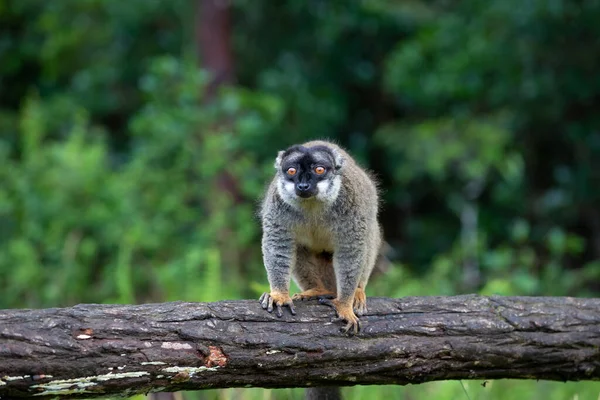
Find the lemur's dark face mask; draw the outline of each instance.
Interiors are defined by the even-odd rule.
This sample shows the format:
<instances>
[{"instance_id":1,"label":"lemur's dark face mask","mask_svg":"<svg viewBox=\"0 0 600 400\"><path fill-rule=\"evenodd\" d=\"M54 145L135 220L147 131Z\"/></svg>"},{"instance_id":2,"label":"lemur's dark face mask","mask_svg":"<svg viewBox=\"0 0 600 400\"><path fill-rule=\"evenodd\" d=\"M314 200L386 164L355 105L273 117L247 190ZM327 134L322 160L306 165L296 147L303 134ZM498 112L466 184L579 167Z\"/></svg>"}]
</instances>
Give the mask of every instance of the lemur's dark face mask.
<instances>
[{"instance_id":1,"label":"lemur's dark face mask","mask_svg":"<svg viewBox=\"0 0 600 400\"><path fill-rule=\"evenodd\" d=\"M322 188L329 178L332 171L332 165L328 160L319 157L315 157L311 154L304 154L285 163L283 167L283 172L287 181L294 183L294 192L298 197L306 199L315 196L319 193L319 188Z\"/></svg>"}]
</instances>

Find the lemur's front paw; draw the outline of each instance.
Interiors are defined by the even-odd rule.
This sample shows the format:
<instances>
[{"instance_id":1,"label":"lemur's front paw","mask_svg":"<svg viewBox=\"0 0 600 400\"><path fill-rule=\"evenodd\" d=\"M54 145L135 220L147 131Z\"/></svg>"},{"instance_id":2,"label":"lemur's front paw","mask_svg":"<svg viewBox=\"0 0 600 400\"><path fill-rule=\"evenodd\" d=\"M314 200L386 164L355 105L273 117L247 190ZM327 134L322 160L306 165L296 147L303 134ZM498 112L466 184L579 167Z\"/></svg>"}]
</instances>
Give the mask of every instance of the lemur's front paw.
<instances>
[{"instance_id":1,"label":"lemur's front paw","mask_svg":"<svg viewBox=\"0 0 600 400\"><path fill-rule=\"evenodd\" d=\"M338 318L334 321L343 321L347 322L346 326L342 329L345 334L351 331L355 334L357 334L360 328L360 322L358 318L354 312L352 307L352 303L342 303L337 299L332 300L324 298L320 298L319 302L334 308L336 311Z\"/></svg>"},{"instance_id":2,"label":"lemur's front paw","mask_svg":"<svg viewBox=\"0 0 600 400\"><path fill-rule=\"evenodd\" d=\"M260 302L263 309L266 309L270 314L273 310L273 305L275 305L277 310L277 316L280 317L283 315L282 306L286 306L289 307L291 314L294 315L296 314L294 306L292 300L289 295L289 293L277 292L274 291L270 293L265 292L259 299L259 303Z\"/></svg>"},{"instance_id":3,"label":"lemur's front paw","mask_svg":"<svg viewBox=\"0 0 600 400\"><path fill-rule=\"evenodd\" d=\"M300 300L302 301L307 300L311 300L323 298L327 298L334 299L336 294L323 288L312 288L314 289L309 289L303 292L294 294L292 298L294 300Z\"/></svg>"}]
</instances>

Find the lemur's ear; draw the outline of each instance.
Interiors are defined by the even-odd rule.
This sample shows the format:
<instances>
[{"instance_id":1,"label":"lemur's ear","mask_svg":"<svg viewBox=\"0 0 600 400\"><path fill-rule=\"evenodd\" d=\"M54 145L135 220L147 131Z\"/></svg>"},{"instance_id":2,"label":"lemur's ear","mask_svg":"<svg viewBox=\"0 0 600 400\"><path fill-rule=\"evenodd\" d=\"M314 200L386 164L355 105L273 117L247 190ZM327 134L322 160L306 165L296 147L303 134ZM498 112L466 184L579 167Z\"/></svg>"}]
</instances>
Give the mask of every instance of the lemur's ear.
<instances>
[{"instance_id":1,"label":"lemur's ear","mask_svg":"<svg viewBox=\"0 0 600 400\"><path fill-rule=\"evenodd\" d=\"M334 158L334 163L336 172L337 171L341 170L345 163L345 159L338 151L334 149L332 151Z\"/></svg>"},{"instance_id":2,"label":"lemur's ear","mask_svg":"<svg viewBox=\"0 0 600 400\"><path fill-rule=\"evenodd\" d=\"M276 159L274 165L275 168L278 169L281 167L281 163L283 155L284 155L285 151L279 151Z\"/></svg>"}]
</instances>

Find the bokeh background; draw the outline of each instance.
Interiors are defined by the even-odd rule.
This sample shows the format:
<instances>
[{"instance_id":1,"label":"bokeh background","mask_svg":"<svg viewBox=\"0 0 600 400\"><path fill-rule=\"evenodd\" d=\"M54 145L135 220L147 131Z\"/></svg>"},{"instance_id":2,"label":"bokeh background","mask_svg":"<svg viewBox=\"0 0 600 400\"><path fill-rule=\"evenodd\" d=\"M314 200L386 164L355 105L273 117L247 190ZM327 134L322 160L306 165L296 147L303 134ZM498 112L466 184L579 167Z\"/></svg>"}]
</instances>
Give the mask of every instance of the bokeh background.
<instances>
[{"instance_id":1,"label":"bokeh background","mask_svg":"<svg viewBox=\"0 0 600 400\"><path fill-rule=\"evenodd\" d=\"M600 285L600 1L538 0L349 0L345 1L297 0L0 0L0 308L69 306L80 302L129 303L256 298L269 287L260 254L260 227L256 214L259 198L272 174L276 151L316 137L336 140L379 176L384 202L381 214L392 263L385 271L377 271L366 290L369 296L448 295L464 293L598 297ZM403 387L359 387L343 389L347 399L391 397L401 399L599 399L600 384L522 381L464 382L450 381ZM186 399L300 399L302 390L231 389L183 394Z\"/></svg>"}]
</instances>

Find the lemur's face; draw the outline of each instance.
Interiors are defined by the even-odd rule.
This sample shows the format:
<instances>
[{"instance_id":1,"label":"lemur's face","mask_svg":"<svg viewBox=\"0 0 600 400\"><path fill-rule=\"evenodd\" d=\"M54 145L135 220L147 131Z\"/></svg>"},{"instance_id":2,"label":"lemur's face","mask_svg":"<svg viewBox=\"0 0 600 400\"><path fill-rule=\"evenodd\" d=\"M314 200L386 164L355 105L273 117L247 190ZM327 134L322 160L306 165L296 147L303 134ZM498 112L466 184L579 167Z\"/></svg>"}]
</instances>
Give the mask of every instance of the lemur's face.
<instances>
[{"instance_id":1,"label":"lemur's face","mask_svg":"<svg viewBox=\"0 0 600 400\"><path fill-rule=\"evenodd\" d=\"M279 181L278 190L283 199L308 199L314 197L319 200L328 201L334 200L331 196L337 196L341 179L338 173L340 168L336 166L335 156L330 149L324 146L307 147L299 146L293 146L278 156Z\"/></svg>"}]
</instances>

